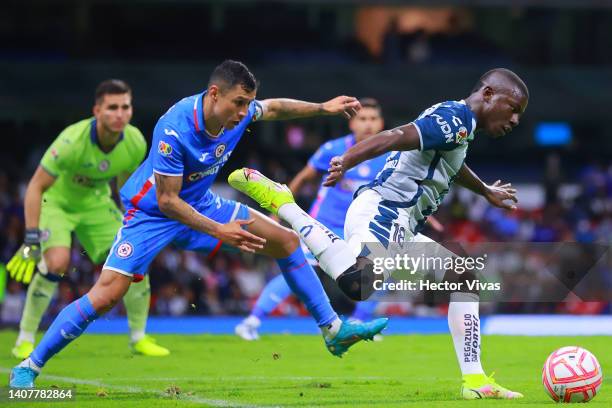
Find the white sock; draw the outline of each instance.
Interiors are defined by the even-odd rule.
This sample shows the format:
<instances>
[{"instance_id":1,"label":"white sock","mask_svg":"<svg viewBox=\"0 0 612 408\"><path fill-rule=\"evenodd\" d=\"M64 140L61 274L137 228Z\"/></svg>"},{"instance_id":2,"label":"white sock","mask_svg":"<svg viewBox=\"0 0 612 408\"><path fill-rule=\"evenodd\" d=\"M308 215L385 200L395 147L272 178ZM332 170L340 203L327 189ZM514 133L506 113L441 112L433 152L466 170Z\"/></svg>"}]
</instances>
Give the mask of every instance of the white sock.
<instances>
[{"instance_id":1,"label":"white sock","mask_svg":"<svg viewBox=\"0 0 612 408\"><path fill-rule=\"evenodd\" d=\"M473 374L484 374L482 367L480 358L481 348L481 340L479 310L479 297L475 294L456 292L451 294L448 312L448 323L462 375Z\"/></svg>"},{"instance_id":2,"label":"white sock","mask_svg":"<svg viewBox=\"0 0 612 408\"><path fill-rule=\"evenodd\" d=\"M20 330L16 343L16 345L20 345L21 343L25 341L33 343L35 342L35 333L22 330Z\"/></svg>"},{"instance_id":3,"label":"white sock","mask_svg":"<svg viewBox=\"0 0 612 408\"><path fill-rule=\"evenodd\" d=\"M356 258L347 243L323 225L310 216L294 203L289 203L284 205L279 209L278 213L281 218L289 223L319 262L320 267L331 277L335 280L341 274L355 263Z\"/></svg>"},{"instance_id":4,"label":"white sock","mask_svg":"<svg viewBox=\"0 0 612 408\"><path fill-rule=\"evenodd\" d=\"M145 337L145 331L143 330L133 330L135 331L131 331L131 341L134 343L138 342L140 340Z\"/></svg>"},{"instance_id":5,"label":"white sock","mask_svg":"<svg viewBox=\"0 0 612 408\"><path fill-rule=\"evenodd\" d=\"M41 369L39 366L37 366L29 357L24 360L17 366L22 367L28 367L32 369L38 373L40 373Z\"/></svg>"},{"instance_id":6,"label":"white sock","mask_svg":"<svg viewBox=\"0 0 612 408\"><path fill-rule=\"evenodd\" d=\"M330 340L334 338L337 334L339 331L342 324L342 321L337 317L336 316L335 320L328 325L326 326L321 326L320 328L325 340Z\"/></svg>"}]
</instances>

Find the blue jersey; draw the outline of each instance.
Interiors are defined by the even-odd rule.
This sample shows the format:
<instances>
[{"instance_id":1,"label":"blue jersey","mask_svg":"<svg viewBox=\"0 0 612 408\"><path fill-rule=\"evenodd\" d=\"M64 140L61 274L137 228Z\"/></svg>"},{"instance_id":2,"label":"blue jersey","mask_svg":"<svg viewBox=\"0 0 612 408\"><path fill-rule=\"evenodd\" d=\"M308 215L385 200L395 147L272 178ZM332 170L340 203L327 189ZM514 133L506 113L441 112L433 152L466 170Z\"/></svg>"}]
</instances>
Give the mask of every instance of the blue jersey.
<instances>
[{"instance_id":1,"label":"blue jersey","mask_svg":"<svg viewBox=\"0 0 612 408\"><path fill-rule=\"evenodd\" d=\"M343 237L344 222L346 213L352 201L354 192L361 186L373 180L378 173L384 167L387 155L383 155L364 162L347 171L341 181L333 187L325 187L321 185L316 198L310 210L310 215L339 235ZM355 139L353 135L349 135L329 141L320 147L309 161L309 165L321 172L327 172L331 158L345 153L349 148L355 144Z\"/></svg>"},{"instance_id":2,"label":"blue jersey","mask_svg":"<svg viewBox=\"0 0 612 408\"><path fill-rule=\"evenodd\" d=\"M203 106L204 93L184 98L169 109L158 121L153 133L153 139L148 157L132 175L121 190L121 197L126 209L133 211L138 209L155 216L163 216L157 203L154 173L170 176L182 176L183 182L179 197L198 210L207 207L215 200L215 196L209 190L222 166L226 163L249 124L260 117L262 112L261 105L256 101L251 102L246 117L231 130L224 130L216 137L211 137L205 130Z\"/></svg>"}]
</instances>

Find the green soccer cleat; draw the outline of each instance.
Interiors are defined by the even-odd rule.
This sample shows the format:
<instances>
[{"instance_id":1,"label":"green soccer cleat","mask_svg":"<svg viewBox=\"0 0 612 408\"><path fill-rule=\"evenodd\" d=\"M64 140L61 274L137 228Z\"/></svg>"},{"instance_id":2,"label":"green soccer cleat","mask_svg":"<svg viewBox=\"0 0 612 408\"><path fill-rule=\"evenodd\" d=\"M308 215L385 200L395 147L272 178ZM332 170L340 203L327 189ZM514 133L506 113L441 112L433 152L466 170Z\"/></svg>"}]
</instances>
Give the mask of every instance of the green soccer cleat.
<instances>
[{"instance_id":1,"label":"green soccer cleat","mask_svg":"<svg viewBox=\"0 0 612 408\"><path fill-rule=\"evenodd\" d=\"M374 336L380 333L387 326L388 318L379 318L372 321L363 323L344 321L341 326L339 331L333 339L329 340L324 340L329 351L335 356L340 357L353 345L362 340L373 340Z\"/></svg>"},{"instance_id":2,"label":"green soccer cleat","mask_svg":"<svg viewBox=\"0 0 612 408\"><path fill-rule=\"evenodd\" d=\"M169 350L161 346L157 345L155 339L147 335L136 342L131 344L132 349L135 353L140 354L146 356L157 357L161 357L166 356L170 354Z\"/></svg>"},{"instance_id":3,"label":"green soccer cleat","mask_svg":"<svg viewBox=\"0 0 612 408\"><path fill-rule=\"evenodd\" d=\"M26 341L22 341L22 342L15 346L12 350L12 355L16 358L22 360L26 359L32 352L34 348L34 344L31 342Z\"/></svg>"},{"instance_id":4,"label":"green soccer cleat","mask_svg":"<svg viewBox=\"0 0 612 408\"><path fill-rule=\"evenodd\" d=\"M278 210L282 205L290 203L295 203L292 193L287 186L273 181L266 177L256 170L245 168L233 171L228 178L228 183L235 189L245 194L254 200L263 208L278 216Z\"/></svg>"},{"instance_id":5,"label":"green soccer cleat","mask_svg":"<svg viewBox=\"0 0 612 408\"><path fill-rule=\"evenodd\" d=\"M461 395L463 399L514 399L523 398L523 394L509 390L496 383L493 377L494 373L490 376L482 374L467 375L463 376L463 383L461 389Z\"/></svg>"}]
</instances>

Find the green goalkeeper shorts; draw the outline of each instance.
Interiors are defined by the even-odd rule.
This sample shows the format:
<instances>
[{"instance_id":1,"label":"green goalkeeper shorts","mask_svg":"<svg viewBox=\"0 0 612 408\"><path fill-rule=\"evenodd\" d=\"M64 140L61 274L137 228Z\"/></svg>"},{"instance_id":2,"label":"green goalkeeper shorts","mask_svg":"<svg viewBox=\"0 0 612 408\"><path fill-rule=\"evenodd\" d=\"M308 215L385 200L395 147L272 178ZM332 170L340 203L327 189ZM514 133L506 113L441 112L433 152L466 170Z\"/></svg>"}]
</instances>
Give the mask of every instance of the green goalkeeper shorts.
<instances>
[{"instance_id":1,"label":"green goalkeeper shorts","mask_svg":"<svg viewBox=\"0 0 612 408\"><path fill-rule=\"evenodd\" d=\"M113 243L116 234L122 224L122 214L113 201L108 197L104 197L97 201L81 205L76 209L67 209L49 200L42 203L39 227L41 231L41 244L43 252L52 247L71 247L71 234L74 232L90 260L96 264L102 263L108 254L109 250Z\"/></svg>"}]
</instances>

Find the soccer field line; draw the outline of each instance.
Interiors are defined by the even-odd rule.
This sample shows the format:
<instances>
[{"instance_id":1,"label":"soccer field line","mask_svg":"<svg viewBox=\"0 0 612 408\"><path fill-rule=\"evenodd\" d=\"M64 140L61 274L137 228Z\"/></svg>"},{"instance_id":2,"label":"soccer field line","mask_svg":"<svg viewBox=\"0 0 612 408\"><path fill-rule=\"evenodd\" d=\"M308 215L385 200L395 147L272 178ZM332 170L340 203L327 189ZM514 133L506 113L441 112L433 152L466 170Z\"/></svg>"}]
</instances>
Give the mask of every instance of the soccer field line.
<instances>
[{"instance_id":1,"label":"soccer field line","mask_svg":"<svg viewBox=\"0 0 612 408\"><path fill-rule=\"evenodd\" d=\"M378 380L382 381L389 380L397 380L397 377L373 376L190 376L186 377L143 377L143 380L150 381L157 381L161 382L168 381L241 381L245 382L252 381L272 381L276 380L297 381L315 381L322 380L335 381L340 380L361 381ZM133 380L133 377L113 377L111 381L126 381Z\"/></svg>"},{"instance_id":2,"label":"soccer field line","mask_svg":"<svg viewBox=\"0 0 612 408\"><path fill-rule=\"evenodd\" d=\"M149 393L164 396L163 392L133 386L115 385L100 381L69 377L50 375L45 375L43 379L48 380L69 383L94 386L106 389L136 394L143 393ZM237 401L233 401L218 399L205 398L193 395L184 395L176 400L205 404L216 407L229 407L252 408L263 408L265 407L251 404L244 404ZM8 374L12 370L5 367L0 367L0 372ZM124 380L134 380L133 376L132 378L127 378ZM267 406L264 408L275 408L273 407Z\"/></svg>"}]
</instances>

